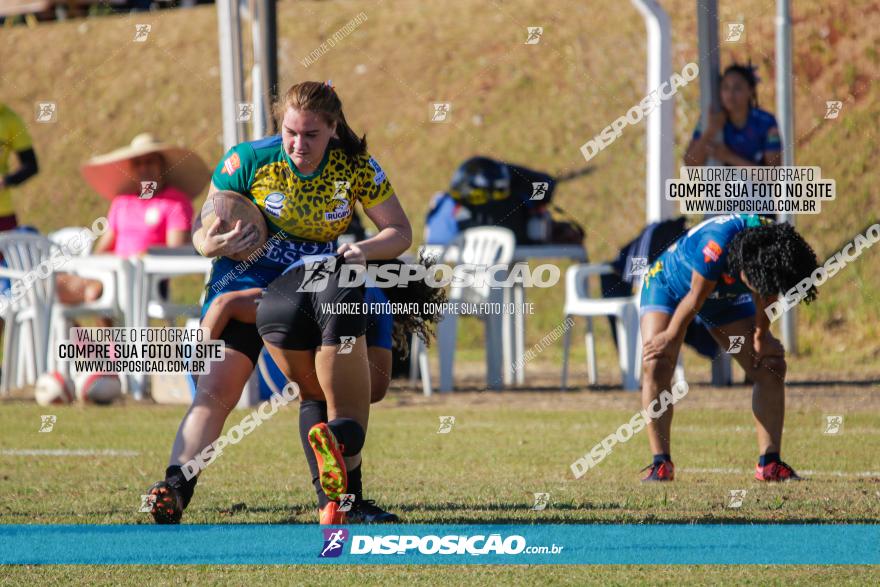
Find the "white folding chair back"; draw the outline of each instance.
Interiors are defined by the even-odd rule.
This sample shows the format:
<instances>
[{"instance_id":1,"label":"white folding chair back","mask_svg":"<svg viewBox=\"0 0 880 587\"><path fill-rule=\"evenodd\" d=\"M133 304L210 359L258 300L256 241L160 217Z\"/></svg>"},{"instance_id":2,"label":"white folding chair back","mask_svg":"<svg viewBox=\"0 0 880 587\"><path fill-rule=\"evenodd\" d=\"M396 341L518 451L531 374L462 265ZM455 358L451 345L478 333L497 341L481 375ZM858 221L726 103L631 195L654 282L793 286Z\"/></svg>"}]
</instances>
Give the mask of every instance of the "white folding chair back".
<instances>
[{"instance_id":1,"label":"white folding chair back","mask_svg":"<svg viewBox=\"0 0 880 587\"><path fill-rule=\"evenodd\" d=\"M3 256L6 267L0 267L0 278L8 278L11 283L11 290L2 299L4 325L4 351L0 389L4 394L8 393L13 383L17 386L35 383L37 377L46 371L51 317L55 294L55 272L52 260L53 252L57 252L57 246L48 239L39 235L21 232L8 232L0 235L0 252Z\"/></svg>"},{"instance_id":2,"label":"white folding chair back","mask_svg":"<svg viewBox=\"0 0 880 587\"><path fill-rule=\"evenodd\" d=\"M499 264L508 265L512 262L515 248L515 238L513 233L508 229L497 227L476 227L464 231L453 246L457 246L459 251L457 262L461 264L471 264L478 267L475 277L479 279L487 273L486 269L491 266ZM491 294L491 287L487 284L478 287L474 286L465 288L455 286L451 288L450 300L461 300L471 302L487 302Z\"/></svg>"},{"instance_id":3,"label":"white folding chair back","mask_svg":"<svg viewBox=\"0 0 880 587\"><path fill-rule=\"evenodd\" d=\"M472 264L478 267L475 277L481 280L488 267L499 264L510 265L514 257L515 238L511 230L498 227L478 227L465 230L451 246L457 248L459 252L455 261L460 264ZM511 337L503 337L505 314L501 313L484 316L486 328L486 370L488 387L498 389L507 372L511 371L513 353ZM453 383L454 357L457 337L457 313L453 312L444 315L438 327L438 343L440 358L440 392L452 391ZM498 288L493 288L488 283L478 286L464 287L452 285L449 296L450 302L465 302L469 303L503 301L503 292Z\"/></svg>"}]
</instances>

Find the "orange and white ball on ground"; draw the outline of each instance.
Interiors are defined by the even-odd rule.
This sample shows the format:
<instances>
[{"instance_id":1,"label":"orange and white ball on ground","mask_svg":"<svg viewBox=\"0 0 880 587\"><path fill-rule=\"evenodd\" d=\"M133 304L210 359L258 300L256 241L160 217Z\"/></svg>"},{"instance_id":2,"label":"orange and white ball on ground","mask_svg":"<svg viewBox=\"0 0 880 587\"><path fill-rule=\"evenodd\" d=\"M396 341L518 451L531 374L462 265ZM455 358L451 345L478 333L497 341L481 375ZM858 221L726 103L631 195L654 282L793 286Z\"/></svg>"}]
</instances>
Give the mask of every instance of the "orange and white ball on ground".
<instances>
[{"instance_id":1,"label":"orange and white ball on ground","mask_svg":"<svg viewBox=\"0 0 880 587\"><path fill-rule=\"evenodd\" d=\"M42 406L46 406L56 404L68 404L73 402L74 398L74 385L72 381L61 374L53 371L54 372L44 373L37 379L35 387L35 398L37 403Z\"/></svg>"},{"instance_id":2,"label":"orange and white ball on ground","mask_svg":"<svg viewBox=\"0 0 880 587\"><path fill-rule=\"evenodd\" d=\"M120 398L122 394L122 386L120 378L116 373L85 373L79 374L76 378L76 395L81 402L107 405Z\"/></svg>"}]
</instances>

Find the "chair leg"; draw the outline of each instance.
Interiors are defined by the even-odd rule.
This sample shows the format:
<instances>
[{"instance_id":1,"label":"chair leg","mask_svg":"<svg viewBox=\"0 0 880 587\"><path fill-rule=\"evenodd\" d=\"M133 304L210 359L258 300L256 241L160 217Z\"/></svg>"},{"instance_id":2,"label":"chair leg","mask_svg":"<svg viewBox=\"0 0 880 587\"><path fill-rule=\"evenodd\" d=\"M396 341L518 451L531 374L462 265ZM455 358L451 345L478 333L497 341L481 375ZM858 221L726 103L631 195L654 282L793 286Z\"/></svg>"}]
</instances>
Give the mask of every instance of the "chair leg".
<instances>
[{"instance_id":1,"label":"chair leg","mask_svg":"<svg viewBox=\"0 0 880 587\"><path fill-rule=\"evenodd\" d=\"M419 372L419 361L421 349L421 340L417 335L413 334L410 343L410 360L409 383L414 384L418 378Z\"/></svg>"},{"instance_id":2,"label":"chair leg","mask_svg":"<svg viewBox=\"0 0 880 587\"><path fill-rule=\"evenodd\" d=\"M19 367L17 381L17 387L21 388L35 381L35 356L36 352L35 345L36 327L33 320L29 320L26 324L27 330L27 337L22 339L20 332L17 346L19 346L23 352L19 353Z\"/></svg>"},{"instance_id":3,"label":"chair leg","mask_svg":"<svg viewBox=\"0 0 880 587\"><path fill-rule=\"evenodd\" d=\"M515 375L515 368L514 363L516 359L514 355L515 350L515 346L512 342L512 327L513 317L503 312L499 315L491 315L486 319L500 322L501 329L502 355L502 379L504 386L509 386L514 383ZM512 299L510 288L504 288L501 297L502 308L506 306ZM489 347L487 343L487 352Z\"/></svg>"},{"instance_id":4,"label":"chair leg","mask_svg":"<svg viewBox=\"0 0 880 587\"><path fill-rule=\"evenodd\" d=\"M568 368L570 348L571 338L571 328L567 328L564 333L563 346L563 359L561 379L561 390L566 391L568 387ZM564 322L566 322L572 317L566 315Z\"/></svg>"},{"instance_id":5,"label":"chair leg","mask_svg":"<svg viewBox=\"0 0 880 587\"><path fill-rule=\"evenodd\" d=\"M597 381L597 363L594 343L593 322L592 317L587 317L587 328L585 336L585 342L589 381L590 385L596 385Z\"/></svg>"},{"instance_id":6,"label":"chair leg","mask_svg":"<svg viewBox=\"0 0 880 587\"><path fill-rule=\"evenodd\" d=\"M626 308L616 322L618 341L619 358L624 390L635 391L639 389L638 379L635 369L637 350L637 333L638 323L637 314L634 308Z\"/></svg>"},{"instance_id":7,"label":"chair leg","mask_svg":"<svg viewBox=\"0 0 880 587\"><path fill-rule=\"evenodd\" d=\"M711 380L713 386L730 386L732 383L732 368L730 355L722 350L712 361Z\"/></svg>"},{"instance_id":8,"label":"chair leg","mask_svg":"<svg viewBox=\"0 0 880 587\"><path fill-rule=\"evenodd\" d=\"M504 389L505 375L508 371L511 352L509 338L505 341L502 335L502 325L505 320L504 316L490 315L484 317L486 349L486 381L488 389L497 390Z\"/></svg>"},{"instance_id":9,"label":"chair leg","mask_svg":"<svg viewBox=\"0 0 880 587\"><path fill-rule=\"evenodd\" d=\"M10 320L8 314L4 322L3 350L2 369L2 373L0 373L0 395L9 395L11 387L10 382L14 372L14 364L11 340L15 328L14 319Z\"/></svg>"},{"instance_id":10,"label":"chair leg","mask_svg":"<svg viewBox=\"0 0 880 587\"><path fill-rule=\"evenodd\" d=\"M17 388L21 385L21 375L22 365L21 360L23 352L19 344L21 337L21 330L25 328L25 324L21 322L16 322L14 318L7 324L7 328L11 325L9 329L9 348L10 366L9 373L7 380L10 389Z\"/></svg>"},{"instance_id":11,"label":"chair leg","mask_svg":"<svg viewBox=\"0 0 880 587\"><path fill-rule=\"evenodd\" d=\"M677 362L675 369L673 378L673 382L681 382L685 381L685 373L683 359L683 352L680 350Z\"/></svg>"},{"instance_id":12,"label":"chair leg","mask_svg":"<svg viewBox=\"0 0 880 587\"><path fill-rule=\"evenodd\" d=\"M524 315L525 289L522 283L518 283L514 285L513 293L515 306L514 319L514 339L516 363L519 367L515 372L515 380L516 384L523 385L525 381L524 373L525 365L523 361L525 340L525 320Z\"/></svg>"},{"instance_id":13,"label":"chair leg","mask_svg":"<svg viewBox=\"0 0 880 587\"><path fill-rule=\"evenodd\" d=\"M451 392L453 388L453 375L455 352L457 333L457 324L458 316L454 313L444 314L438 326L438 346L440 365L440 392Z\"/></svg>"},{"instance_id":14,"label":"chair leg","mask_svg":"<svg viewBox=\"0 0 880 587\"><path fill-rule=\"evenodd\" d=\"M420 347L418 359L419 368L421 372L421 376L423 391L423 395L427 396L431 396L433 392L432 387L430 371L429 358L425 345L421 345Z\"/></svg>"}]
</instances>

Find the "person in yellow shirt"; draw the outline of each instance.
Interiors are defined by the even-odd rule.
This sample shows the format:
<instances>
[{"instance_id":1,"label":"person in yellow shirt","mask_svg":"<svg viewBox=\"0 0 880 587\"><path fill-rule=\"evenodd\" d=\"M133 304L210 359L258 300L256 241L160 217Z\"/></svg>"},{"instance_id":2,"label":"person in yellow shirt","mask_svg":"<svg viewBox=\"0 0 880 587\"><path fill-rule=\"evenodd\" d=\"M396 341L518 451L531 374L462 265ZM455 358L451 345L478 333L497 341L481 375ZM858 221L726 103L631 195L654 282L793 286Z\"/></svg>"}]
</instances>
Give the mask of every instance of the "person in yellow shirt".
<instances>
[{"instance_id":1,"label":"person in yellow shirt","mask_svg":"<svg viewBox=\"0 0 880 587\"><path fill-rule=\"evenodd\" d=\"M21 118L5 104L0 103L0 231L10 230L18 226L12 202L11 188L21 184L38 173L38 165L31 138ZM14 151L17 156L19 167L14 173L10 173L9 157Z\"/></svg>"}]
</instances>

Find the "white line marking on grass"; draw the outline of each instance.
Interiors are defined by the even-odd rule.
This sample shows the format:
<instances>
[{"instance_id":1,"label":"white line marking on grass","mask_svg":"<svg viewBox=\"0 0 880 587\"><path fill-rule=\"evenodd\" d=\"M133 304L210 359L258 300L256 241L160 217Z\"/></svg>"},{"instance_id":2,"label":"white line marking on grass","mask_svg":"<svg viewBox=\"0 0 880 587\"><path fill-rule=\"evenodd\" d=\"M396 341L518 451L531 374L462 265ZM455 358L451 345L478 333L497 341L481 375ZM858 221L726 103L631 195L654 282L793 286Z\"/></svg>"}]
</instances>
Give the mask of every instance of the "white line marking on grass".
<instances>
[{"instance_id":1,"label":"white line marking on grass","mask_svg":"<svg viewBox=\"0 0 880 587\"><path fill-rule=\"evenodd\" d=\"M3 449L0 453L5 456L112 456L129 457L138 456L140 453L136 451L108 449Z\"/></svg>"},{"instance_id":2,"label":"white line marking on grass","mask_svg":"<svg viewBox=\"0 0 880 587\"><path fill-rule=\"evenodd\" d=\"M745 432L750 433L754 430L754 426L729 426L723 427L701 426L682 426L675 429L677 433L683 432L688 433L703 433L707 432L718 433L740 433ZM846 428L846 434L872 435L876 435L880 434L880 429L872 428Z\"/></svg>"},{"instance_id":3,"label":"white line marking on grass","mask_svg":"<svg viewBox=\"0 0 880 587\"><path fill-rule=\"evenodd\" d=\"M880 471L847 472L839 471L827 471L799 470L798 473L803 475L820 476L849 477L859 478L880 477ZM681 471L686 473L709 474L745 474L748 472L741 469L733 468L682 468Z\"/></svg>"}]
</instances>

